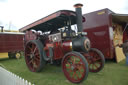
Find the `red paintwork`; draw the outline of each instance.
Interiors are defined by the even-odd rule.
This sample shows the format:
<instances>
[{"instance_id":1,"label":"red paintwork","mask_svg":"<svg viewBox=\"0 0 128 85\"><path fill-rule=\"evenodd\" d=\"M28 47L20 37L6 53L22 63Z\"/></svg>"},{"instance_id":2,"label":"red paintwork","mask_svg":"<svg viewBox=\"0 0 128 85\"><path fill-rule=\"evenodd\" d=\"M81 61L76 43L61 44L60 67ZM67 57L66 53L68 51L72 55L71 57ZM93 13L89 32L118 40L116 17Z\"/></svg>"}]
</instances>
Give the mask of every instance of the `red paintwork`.
<instances>
[{"instance_id":1,"label":"red paintwork","mask_svg":"<svg viewBox=\"0 0 128 85\"><path fill-rule=\"evenodd\" d=\"M110 27L112 27L114 29L112 25L112 21L113 23L115 19L114 18L116 17L112 17L112 14L116 14L115 13L108 9L105 9L101 10L93 12L86 14L82 15L86 18L86 22L83 23L83 27L85 32L88 32L87 37L90 39L91 43L92 47L91 45L92 48L96 48L100 50L104 55L106 59L110 59L114 58L114 54L115 50L113 44L113 39L110 38L110 33L109 35ZM126 33L124 35L125 40L128 39Z\"/></svg>"},{"instance_id":2,"label":"red paintwork","mask_svg":"<svg viewBox=\"0 0 128 85\"><path fill-rule=\"evenodd\" d=\"M64 53L70 52L72 49L72 47L70 45L71 41L65 41L62 43L62 47L64 51Z\"/></svg>"},{"instance_id":3,"label":"red paintwork","mask_svg":"<svg viewBox=\"0 0 128 85\"><path fill-rule=\"evenodd\" d=\"M25 38L25 40L26 42L30 40L36 40L37 38L37 34L36 34L31 31L26 31Z\"/></svg>"},{"instance_id":4,"label":"red paintwork","mask_svg":"<svg viewBox=\"0 0 128 85\"><path fill-rule=\"evenodd\" d=\"M53 59L55 60L60 59L62 59L62 57L63 57L65 53L70 52L72 49L70 45L70 42L72 41L65 41L61 42L49 43L51 42L47 39L49 38L45 39L46 40L42 42L45 42L43 43L44 47L45 52L46 50L46 55L49 56L49 47L52 47L53 49L53 57L54 55ZM31 40L36 40L38 35L37 34L32 32L33 31L27 31L25 35L25 43Z\"/></svg>"},{"instance_id":5,"label":"red paintwork","mask_svg":"<svg viewBox=\"0 0 128 85\"><path fill-rule=\"evenodd\" d=\"M70 46L70 41L66 41L62 43L60 42L58 42L54 43L54 49L53 47L54 56L53 58L55 59L53 60L62 59L62 57L63 57L65 53L70 52L72 50Z\"/></svg>"},{"instance_id":6,"label":"red paintwork","mask_svg":"<svg viewBox=\"0 0 128 85\"><path fill-rule=\"evenodd\" d=\"M54 58L53 56L54 60L59 59L61 59L64 55L61 45L61 42L57 42L53 44L55 45L53 46L55 46L53 51L54 53Z\"/></svg>"},{"instance_id":7,"label":"red paintwork","mask_svg":"<svg viewBox=\"0 0 128 85\"><path fill-rule=\"evenodd\" d=\"M10 52L19 51L23 51L24 49L24 41L23 40L24 36L25 35L21 34L16 33L18 34L4 33L0 33L0 52Z\"/></svg>"}]
</instances>

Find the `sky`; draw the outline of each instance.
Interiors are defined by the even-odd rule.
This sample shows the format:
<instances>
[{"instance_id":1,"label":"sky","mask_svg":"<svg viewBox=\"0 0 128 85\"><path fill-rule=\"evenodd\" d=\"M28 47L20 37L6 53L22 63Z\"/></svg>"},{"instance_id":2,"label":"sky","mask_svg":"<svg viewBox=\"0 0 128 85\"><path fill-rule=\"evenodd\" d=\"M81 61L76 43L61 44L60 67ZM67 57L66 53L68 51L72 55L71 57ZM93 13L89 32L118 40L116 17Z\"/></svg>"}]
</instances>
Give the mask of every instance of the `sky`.
<instances>
[{"instance_id":1,"label":"sky","mask_svg":"<svg viewBox=\"0 0 128 85\"><path fill-rule=\"evenodd\" d=\"M91 12L102 9L107 8L108 8L114 12L117 13L124 14L128 14L128 4L127 6L128 0L0 0L0 25L4 26L4 29L18 30L19 29L37 20L55 12L59 10L65 10L63 9L70 10L75 10L73 6L74 4L78 3L82 3L84 5L82 9L82 12L83 14Z\"/></svg>"}]
</instances>

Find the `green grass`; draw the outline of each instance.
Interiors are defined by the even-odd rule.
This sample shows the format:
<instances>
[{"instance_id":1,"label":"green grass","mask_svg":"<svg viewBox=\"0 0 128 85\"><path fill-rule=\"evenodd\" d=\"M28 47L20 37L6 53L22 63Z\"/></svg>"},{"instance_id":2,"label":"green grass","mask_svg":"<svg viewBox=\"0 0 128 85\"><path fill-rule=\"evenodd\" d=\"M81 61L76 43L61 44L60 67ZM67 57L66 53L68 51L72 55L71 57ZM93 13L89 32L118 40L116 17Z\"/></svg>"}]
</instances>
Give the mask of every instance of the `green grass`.
<instances>
[{"instance_id":1,"label":"green grass","mask_svg":"<svg viewBox=\"0 0 128 85\"><path fill-rule=\"evenodd\" d=\"M42 72L38 73L34 73L29 71L25 63L24 58L20 59L14 59L0 60L0 66L3 66L8 70L14 73L31 82L35 84L36 85L76 85L74 84L73 84L67 81L61 69L61 67L59 67L51 65L46 65ZM112 61L107 61L104 68L101 72L95 73L89 73L87 80L86 80L82 83L79 85L128 85L128 67L126 66L125 65L125 60L119 63L118 64Z\"/></svg>"}]
</instances>

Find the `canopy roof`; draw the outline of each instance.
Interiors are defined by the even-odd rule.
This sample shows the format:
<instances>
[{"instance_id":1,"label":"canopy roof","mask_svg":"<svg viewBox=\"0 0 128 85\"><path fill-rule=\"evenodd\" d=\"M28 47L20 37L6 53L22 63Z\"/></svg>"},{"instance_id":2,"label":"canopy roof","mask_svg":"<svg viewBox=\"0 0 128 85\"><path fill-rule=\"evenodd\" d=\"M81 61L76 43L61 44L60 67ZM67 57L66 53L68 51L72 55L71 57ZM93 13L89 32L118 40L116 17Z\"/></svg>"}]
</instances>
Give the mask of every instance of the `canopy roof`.
<instances>
[{"instance_id":1,"label":"canopy roof","mask_svg":"<svg viewBox=\"0 0 128 85\"><path fill-rule=\"evenodd\" d=\"M128 14L112 14L112 20L120 23L125 22L123 23L128 23Z\"/></svg>"},{"instance_id":2,"label":"canopy roof","mask_svg":"<svg viewBox=\"0 0 128 85\"><path fill-rule=\"evenodd\" d=\"M71 25L76 24L76 13L72 11L66 10L61 10L59 11L58 11L48 16L34 22L20 29L21 32L25 32L25 31L33 29L37 31L37 30L41 30L43 32L54 30L55 30L62 27L66 26L67 20L68 22L70 18L71 24Z\"/></svg>"}]
</instances>

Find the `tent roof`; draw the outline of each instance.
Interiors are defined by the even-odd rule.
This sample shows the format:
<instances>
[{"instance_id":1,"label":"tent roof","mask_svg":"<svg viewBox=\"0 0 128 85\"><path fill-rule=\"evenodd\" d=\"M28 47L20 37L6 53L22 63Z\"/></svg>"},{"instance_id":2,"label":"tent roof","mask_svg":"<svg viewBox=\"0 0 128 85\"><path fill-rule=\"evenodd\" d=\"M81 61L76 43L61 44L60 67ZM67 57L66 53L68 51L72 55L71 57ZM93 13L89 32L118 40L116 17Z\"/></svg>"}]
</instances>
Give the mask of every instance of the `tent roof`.
<instances>
[{"instance_id":1,"label":"tent roof","mask_svg":"<svg viewBox=\"0 0 128 85\"><path fill-rule=\"evenodd\" d=\"M128 14L112 14L112 20L120 23L121 22L128 23Z\"/></svg>"}]
</instances>

